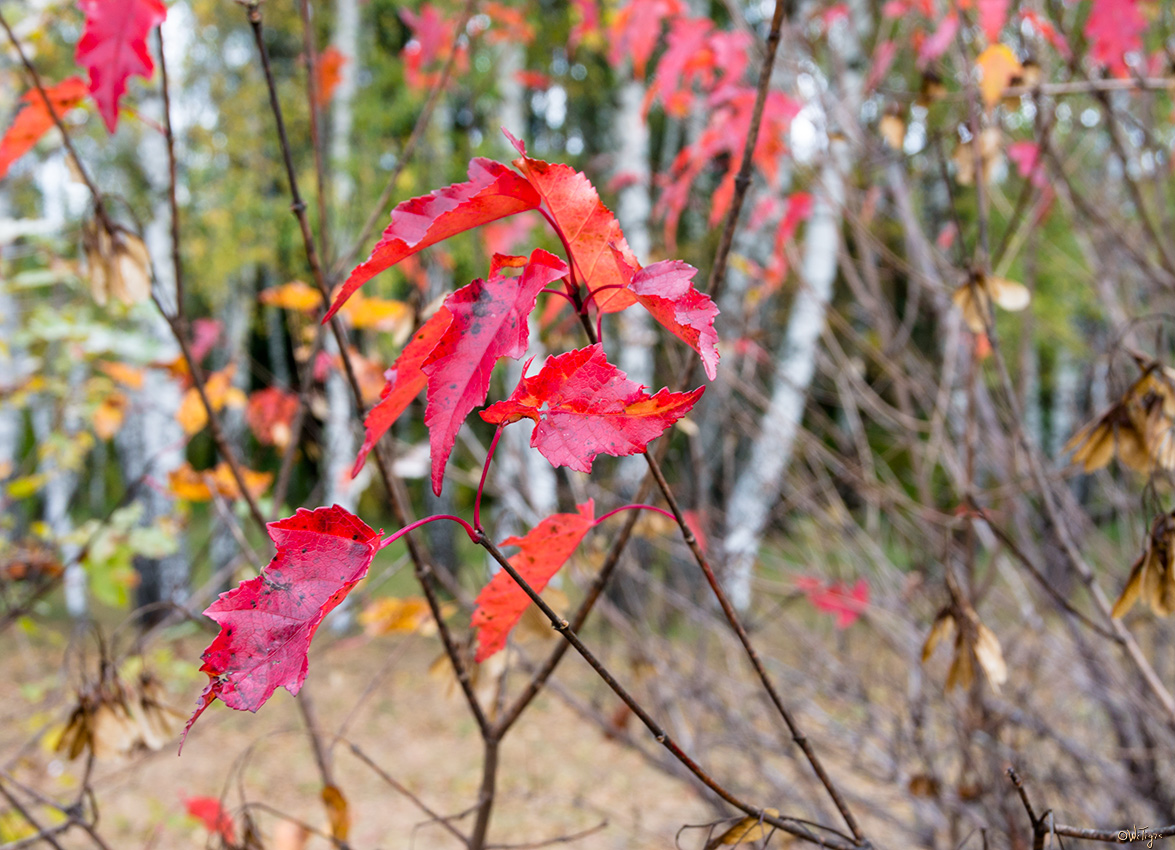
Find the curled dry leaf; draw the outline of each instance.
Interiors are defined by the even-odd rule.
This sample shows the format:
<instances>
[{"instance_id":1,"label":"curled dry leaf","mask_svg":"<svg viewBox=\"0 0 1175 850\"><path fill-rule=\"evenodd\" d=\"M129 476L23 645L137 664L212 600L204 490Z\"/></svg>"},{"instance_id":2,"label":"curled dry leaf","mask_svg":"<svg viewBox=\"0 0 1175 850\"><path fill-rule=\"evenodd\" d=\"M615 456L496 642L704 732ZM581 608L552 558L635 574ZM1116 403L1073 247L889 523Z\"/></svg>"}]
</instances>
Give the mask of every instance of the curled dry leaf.
<instances>
[{"instance_id":1,"label":"curled dry leaf","mask_svg":"<svg viewBox=\"0 0 1175 850\"><path fill-rule=\"evenodd\" d=\"M955 634L955 653L946 679L945 688L948 692L957 686L966 689L974 682L976 662L996 693L1007 680L1007 669L999 642L994 633L979 621L978 616L973 609L968 608L960 614L956 610L948 609L940 613L933 624L922 649L922 659L925 664L942 640L953 630Z\"/></svg>"},{"instance_id":2,"label":"curled dry leaf","mask_svg":"<svg viewBox=\"0 0 1175 850\"><path fill-rule=\"evenodd\" d=\"M327 785L322 788L321 796L327 811L331 835L336 842L345 842L349 833L351 818L347 801L340 789L334 785Z\"/></svg>"},{"instance_id":3,"label":"curled dry leaf","mask_svg":"<svg viewBox=\"0 0 1175 850\"><path fill-rule=\"evenodd\" d=\"M986 318L993 303L1006 310L1016 312L1024 310L1030 302L1030 294L1028 289L1020 283L1001 278L976 274L967 282L955 290L951 300L961 312L968 328L975 334L985 334Z\"/></svg>"},{"instance_id":4,"label":"curled dry leaf","mask_svg":"<svg viewBox=\"0 0 1175 850\"><path fill-rule=\"evenodd\" d=\"M147 672L141 673L136 687L129 687L123 683L112 665L104 662L102 675L98 683L84 687L78 694L75 706L55 745L56 752L65 754L72 760L88 749L96 758L124 757L146 750L157 751L175 736L183 716L166 704L163 689L157 680Z\"/></svg>"},{"instance_id":5,"label":"curled dry leaf","mask_svg":"<svg viewBox=\"0 0 1175 850\"><path fill-rule=\"evenodd\" d=\"M989 182L994 166L1002 156L1002 135L998 127L989 127L980 132L979 143L979 151L982 177L985 183ZM975 143L971 140L959 142L955 149L952 159L956 167L956 179L959 184L965 186L973 185L976 173L975 154Z\"/></svg>"},{"instance_id":6,"label":"curled dry leaf","mask_svg":"<svg viewBox=\"0 0 1175 850\"><path fill-rule=\"evenodd\" d=\"M1153 524L1142 553L1132 566L1131 573L1119 598L1114 605L1111 615L1115 618L1123 617L1141 597L1157 615L1166 617L1175 611L1175 571L1172 564L1175 559L1175 513L1158 515Z\"/></svg>"},{"instance_id":7,"label":"curled dry leaf","mask_svg":"<svg viewBox=\"0 0 1175 850\"><path fill-rule=\"evenodd\" d=\"M765 838L772 833L776 831L776 827L763 822L761 818L752 816L746 816L716 838L707 843L707 850L714 850L719 847L733 845L747 845ZM772 808L764 808L764 813L773 817L779 817L779 810Z\"/></svg>"},{"instance_id":8,"label":"curled dry leaf","mask_svg":"<svg viewBox=\"0 0 1175 850\"><path fill-rule=\"evenodd\" d=\"M100 220L91 220L82 226L83 246L90 272L91 292L96 302L103 306L112 298L125 304L133 304L148 300L151 294L151 264L149 254L143 240L128 230L116 225L109 228Z\"/></svg>"},{"instance_id":9,"label":"curled dry leaf","mask_svg":"<svg viewBox=\"0 0 1175 850\"><path fill-rule=\"evenodd\" d=\"M1083 465L1084 471L1091 472L1106 466L1116 451L1120 461L1129 468L1148 475L1158 469L1175 470L1175 370L1153 361L1139 359L1143 373L1116 403L1091 422L1082 427L1065 445L1064 451L1073 451L1072 462Z\"/></svg>"}]
</instances>

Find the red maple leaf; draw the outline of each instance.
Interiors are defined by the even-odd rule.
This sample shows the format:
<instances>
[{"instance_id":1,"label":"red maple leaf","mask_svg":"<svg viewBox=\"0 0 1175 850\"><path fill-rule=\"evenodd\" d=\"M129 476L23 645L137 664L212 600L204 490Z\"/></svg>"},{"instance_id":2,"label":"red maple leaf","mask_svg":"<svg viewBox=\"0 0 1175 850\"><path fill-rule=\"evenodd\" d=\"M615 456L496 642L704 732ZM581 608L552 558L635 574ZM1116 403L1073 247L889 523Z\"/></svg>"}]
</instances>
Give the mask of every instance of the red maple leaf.
<instances>
[{"instance_id":1,"label":"red maple leaf","mask_svg":"<svg viewBox=\"0 0 1175 850\"><path fill-rule=\"evenodd\" d=\"M593 499L578 506L577 514L556 514L549 516L523 537L511 537L501 542L501 546L520 546L521 551L509 559L509 563L534 590L540 593L573 553L588 530L595 524ZM478 595L471 625L477 632L478 647L475 660L479 663L505 647L507 636L532 601L505 570L497 572Z\"/></svg>"},{"instance_id":2,"label":"red maple leaf","mask_svg":"<svg viewBox=\"0 0 1175 850\"><path fill-rule=\"evenodd\" d=\"M1008 15L1010 0L978 0L977 7L979 24L989 42L993 44L998 43L1001 30L1006 22Z\"/></svg>"},{"instance_id":3,"label":"red maple leaf","mask_svg":"<svg viewBox=\"0 0 1175 850\"><path fill-rule=\"evenodd\" d=\"M943 18L935 32L923 42L918 54L917 67L922 69L945 53L950 46L959 30L960 22L958 13L952 12Z\"/></svg>"},{"instance_id":4,"label":"red maple leaf","mask_svg":"<svg viewBox=\"0 0 1175 850\"><path fill-rule=\"evenodd\" d=\"M335 90L342 79L342 68L348 61L348 57L332 44L321 52L318 57L315 93L316 100L315 104L317 109L322 110L331 102Z\"/></svg>"},{"instance_id":5,"label":"red maple leaf","mask_svg":"<svg viewBox=\"0 0 1175 850\"><path fill-rule=\"evenodd\" d=\"M625 373L607 361L601 344L597 344L550 358L537 375L523 378L509 399L494 404L481 413L482 418L493 424L507 424L525 417L537 423L530 443L555 466L564 466L587 473L597 455L626 456L644 451L647 445L688 412L705 390L703 386L689 393L673 393L665 388L650 397L639 384L628 379Z\"/></svg>"},{"instance_id":6,"label":"red maple leaf","mask_svg":"<svg viewBox=\"0 0 1175 850\"><path fill-rule=\"evenodd\" d=\"M629 2L618 12L609 28L612 48L608 57L613 66L619 66L627 59L632 59L633 73L637 79L643 79L648 61L652 54L660 35L663 20L682 14L686 6L679 0L640 0L640 2Z\"/></svg>"},{"instance_id":7,"label":"red maple leaf","mask_svg":"<svg viewBox=\"0 0 1175 850\"><path fill-rule=\"evenodd\" d=\"M196 719L217 697L231 708L256 712L280 686L297 695L304 681L308 665L307 654L312 637L325 615L335 608L366 573L379 547L379 535L351 513L336 505L313 510L299 509L293 516L267 525L277 553L261 574L224 593L203 612L221 626L220 632L202 655L202 670L210 679L184 731L184 739Z\"/></svg>"},{"instance_id":8,"label":"red maple leaf","mask_svg":"<svg viewBox=\"0 0 1175 850\"><path fill-rule=\"evenodd\" d=\"M538 207L542 201L530 183L502 164L483 158L475 158L469 163L468 180L401 203L392 211L391 220L368 259L353 270L324 318L328 321L349 297L368 279L423 249L474 227Z\"/></svg>"},{"instance_id":9,"label":"red maple leaf","mask_svg":"<svg viewBox=\"0 0 1175 850\"><path fill-rule=\"evenodd\" d=\"M86 94L87 88L85 81L78 77L72 77L46 89L48 106L36 88L28 92L21 98L22 107L0 142L0 178L4 177L12 163L33 147L37 142L54 124L49 105L59 118L79 103Z\"/></svg>"},{"instance_id":10,"label":"red maple leaf","mask_svg":"<svg viewBox=\"0 0 1175 850\"><path fill-rule=\"evenodd\" d=\"M235 844L235 825L233 819L223 807L219 799L214 797L190 797L183 800L184 804L189 815L199 820L209 832L220 836L226 844L231 846Z\"/></svg>"},{"instance_id":11,"label":"red maple leaf","mask_svg":"<svg viewBox=\"0 0 1175 850\"><path fill-rule=\"evenodd\" d=\"M249 396L245 417L247 423L259 442L264 445L275 445L283 449L290 441L290 425L299 405L299 396L276 387L269 387L253 393Z\"/></svg>"},{"instance_id":12,"label":"red maple leaf","mask_svg":"<svg viewBox=\"0 0 1175 850\"><path fill-rule=\"evenodd\" d=\"M578 282L587 286L594 296L593 303L603 313L619 312L637 300L625 287L626 281L612 248L633 268L639 268L639 263L632 253L614 216L601 201L595 188L584 174L565 164L552 164L529 157L524 144L508 132L504 132L522 156L513 163L526 178L545 204L553 225L566 245Z\"/></svg>"},{"instance_id":13,"label":"red maple leaf","mask_svg":"<svg viewBox=\"0 0 1175 850\"><path fill-rule=\"evenodd\" d=\"M493 368L501 357L519 358L526 350L528 342L527 316L534 307L540 290L568 273L567 265L559 258L541 249L535 249L520 276L491 275L488 280L477 279L448 297L444 304L452 314L452 321L422 366L428 378L428 401L424 420L430 431L433 489L439 496L442 486L444 469L460 428L468 414L486 400Z\"/></svg>"},{"instance_id":14,"label":"red maple leaf","mask_svg":"<svg viewBox=\"0 0 1175 850\"><path fill-rule=\"evenodd\" d=\"M690 282L698 270L683 261L673 260L661 261L635 271L618 259L619 264L629 276L629 289L658 322L700 354L708 379L714 380L719 357L717 349L718 336L714 329L714 321L720 310L707 295L696 290Z\"/></svg>"},{"instance_id":15,"label":"red maple leaf","mask_svg":"<svg viewBox=\"0 0 1175 850\"><path fill-rule=\"evenodd\" d=\"M1142 34L1146 29L1147 25L1136 0L1093 0L1085 28L1085 36L1090 42L1090 57L1094 62L1107 68L1111 74L1117 77L1129 76L1129 69L1125 61L1125 53L1141 51L1142 47Z\"/></svg>"},{"instance_id":16,"label":"red maple leaf","mask_svg":"<svg viewBox=\"0 0 1175 850\"><path fill-rule=\"evenodd\" d=\"M869 587L865 579L859 579L850 590L843 582L832 582L827 584L815 577L802 576L795 579L795 586L807 596L811 604L819 610L836 615L835 627L842 630L853 624L868 606L869 600Z\"/></svg>"},{"instance_id":17,"label":"red maple leaf","mask_svg":"<svg viewBox=\"0 0 1175 850\"><path fill-rule=\"evenodd\" d=\"M385 374L387 382L381 393L381 401L371 409L364 420L365 438L352 470L352 477L358 475L369 452L426 385L427 377L421 367L451 323L452 313L443 305L417 332Z\"/></svg>"},{"instance_id":18,"label":"red maple leaf","mask_svg":"<svg viewBox=\"0 0 1175 850\"><path fill-rule=\"evenodd\" d=\"M76 49L76 62L90 71L90 91L109 132L114 133L117 124L119 100L125 91L127 79L133 74L148 78L153 74L153 64L147 44L147 37L151 29L166 18L166 8L160 0L77 0L85 16L85 29Z\"/></svg>"}]
</instances>

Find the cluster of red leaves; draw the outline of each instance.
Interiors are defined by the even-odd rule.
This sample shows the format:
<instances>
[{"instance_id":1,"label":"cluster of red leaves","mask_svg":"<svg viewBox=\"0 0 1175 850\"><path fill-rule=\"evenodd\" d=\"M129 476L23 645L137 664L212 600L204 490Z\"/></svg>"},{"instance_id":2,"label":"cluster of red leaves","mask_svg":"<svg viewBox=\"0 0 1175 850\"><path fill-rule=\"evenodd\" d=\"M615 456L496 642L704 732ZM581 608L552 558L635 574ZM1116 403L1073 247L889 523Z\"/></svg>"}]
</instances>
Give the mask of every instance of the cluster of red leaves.
<instances>
[{"instance_id":1,"label":"cluster of red leaves","mask_svg":"<svg viewBox=\"0 0 1175 850\"><path fill-rule=\"evenodd\" d=\"M154 67L146 39L151 29L162 23L166 15L166 8L160 0L78 0L78 5L85 16L84 30L76 48L75 62L89 71L89 85L77 77L71 77L55 85L46 87L48 102L34 89L22 97L22 107L13 123L0 141L0 179L6 174L11 163L28 151L54 125L53 114L62 117L66 111L79 105L88 90L110 134L116 130L120 102L130 76L151 77Z\"/></svg>"},{"instance_id":2,"label":"cluster of red leaves","mask_svg":"<svg viewBox=\"0 0 1175 850\"><path fill-rule=\"evenodd\" d=\"M440 493L445 466L459 430L469 413L486 401L491 371L502 357L520 358L528 345L528 317L544 287L561 280L569 292L581 285L587 294L586 308L609 314L638 304L699 353L709 378L715 377L718 359L714 304L690 283L695 270L684 263L659 263L643 269L628 247L619 225L585 175L566 165L549 163L527 156L524 144L511 137L519 152L513 168L480 157L470 162L469 180L402 203L393 210L390 223L368 259L358 266L344 283L326 316L332 316L367 280L417 252L461 232L530 210L540 210L564 244L570 265L541 249L526 258L495 255L488 280L478 279L449 296L444 305L413 337L389 371L381 399L365 419L366 437L353 471L357 473L372 447L417 396L427 386L426 424L430 432L433 489ZM520 386L514 397L536 398L534 410L554 402L552 373L563 373L560 399L576 401L569 393L592 394L592 381L625 391L590 401L611 406L574 411L580 422L587 415L598 429L595 440L572 440L577 454L539 449L555 464L586 470L599 452L616 456L638 452L688 410L701 393L647 395L607 361L601 348L573 352L579 359L573 383L567 371L570 360L553 359L539 375ZM567 409L544 410L542 426L534 436L549 448L570 421ZM514 421L524 414L539 419L541 414L513 411L512 418L499 411L497 422ZM548 395L532 395L540 377Z\"/></svg>"},{"instance_id":3,"label":"cluster of red leaves","mask_svg":"<svg viewBox=\"0 0 1175 850\"><path fill-rule=\"evenodd\" d=\"M403 52L405 78L410 88L419 91L429 90L439 82L442 68L456 50L457 71L464 71L468 63L468 51L464 44L455 45L454 39L456 20L448 17L432 4L427 2L422 4L416 13L406 8L400 8L399 14L404 23L414 34Z\"/></svg>"}]
</instances>

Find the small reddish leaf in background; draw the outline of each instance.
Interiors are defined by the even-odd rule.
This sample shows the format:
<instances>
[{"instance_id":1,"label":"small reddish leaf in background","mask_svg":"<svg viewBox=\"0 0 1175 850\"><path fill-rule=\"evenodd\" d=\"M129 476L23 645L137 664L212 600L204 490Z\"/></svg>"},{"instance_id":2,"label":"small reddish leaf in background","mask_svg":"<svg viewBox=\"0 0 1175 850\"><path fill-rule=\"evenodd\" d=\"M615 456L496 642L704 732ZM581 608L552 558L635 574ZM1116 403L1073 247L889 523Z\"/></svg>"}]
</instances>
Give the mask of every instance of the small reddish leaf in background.
<instances>
[{"instance_id":1,"label":"small reddish leaf in background","mask_svg":"<svg viewBox=\"0 0 1175 850\"><path fill-rule=\"evenodd\" d=\"M430 432L433 490L440 495L444 469L460 428L468 414L486 401L492 369L501 357L520 358L529 344L527 317L535 305L540 289L569 273L567 266L560 258L536 248L521 275L514 277L494 275L487 281L477 279L448 297L444 304L452 314L451 323L421 368L428 377L428 401L424 420Z\"/></svg>"},{"instance_id":2,"label":"small reddish leaf in background","mask_svg":"<svg viewBox=\"0 0 1175 850\"><path fill-rule=\"evenodd\" d=\"M368 259L353 270L335 299L324 320L331 318L345 301L367 280L411 255L452 236L486 223L538 207L541 201L539 195L526 180L500 163L476 157L470 162L468 174L471 179L404 202L393 210L390 222Z\"/></svg>"},{"instance_id":3,"label":"small reddish leaf in background","mask_svg":"<svg viewBox=\"0 0 1175 850\"><path fill-rule=\"evenodd\" d=\"M309 644L322 619L342 601L359 580L365 576L379 546L379 535L351 513L336 505L312 510L299 509L294 516L268 524L267 529L277 554L258 576L223 594L203 612L220 625L221 631L201 656L209 682L184 730L184 738L200 714L218 698L231 708L255 712L281 686L296 696L306 676Z\"/></svg>"},{"instance_id":4,"label":"small reddish leaf in background","mask_svg":"<svg viewBox=\"0 0 1175 850\"><path fill-rule=\"evenodd\" d=\"M85 28L76 50L76 62L89 70L90 80L89 89L109 132L114 133L117 124L119 100L125 91L127 79L134 74L150 79L154 68L146 38L153 27L162 23L166 16L166 8L160 0L78 0L78 4L85 15Z\"/></svg>"},{"instance_id":5,"label":"small reddish leaf in background","mask_svg":"<svg viewBox=\"0 0 1175 850\"><path fill-rule=\"evenodd\" d=\"M431 3L422 3L418 15L405 7L399 10L400 17L413 33L413 37L403 51L406 81L411 88L418 90L430 88L439 82L441 74L439 67L447 61L452 52L456 21L445 17ZM467 66L468 55L465 46L459 44L456 62L458 74Z\"/></svg>"},{"instance_id":6,"label":"small reddish leaf in background","mask_svg":"<svg viewBox=\"0 0 1175 850\"><path fill-rule=\"evenodd\" d=\"M719 357L714 321L719 311L711 299L694 288L691 282L697 270L685 262L677 260L661 261L636 271L626 267L621 259L617 262L626 273L632 274L628 288L636 295L637 299L661 325L684 341L700 354L708 379L714 380Z\"/></svg>"},{"instance_id":7,"label":"small reddish leaf in background","mask_svg":"<svg viewBox=\"0 0 1175 850\"><path fill-rule=\"evenodd\" d=\"M552 81L551 77L543 73L531 70L520 70L514 73L515 80L525 87L544 91L550 88Z\"/></svg>"},{"instance_id":8,"label":"small reddish leaf in background","mask_svg":"<svg viewBox=\"0 0 1175 850\"><path fill-rule=\"evenodd\" d=\"M960 21L957 12L952 12L943 18L935 32L923 42L918 55L917 65L919 69L924 69L927 65L940 57L950 47L959 29Z\"/></svg>"},{"instance_id":9,"label":"small reddish leaf in background","mask_svg":"<svg viewBox=\"0 0 1175 850\"><path fill-rule=\"evenodd\" d=\"M601 27L599 6L597 0L572 0L572 6L579 12L579 19L570 29L567 45L568 54L574 54L578 46L587 39L595 39L600 35Z\"/></svg>"},{"instance_id":10,"label":"small reddish leaf in background","mask_svg":"<svg viewBox=\"0 0 1175 850\"><path fill-rule=\"evenodd\" d=\"M1091 10L1085 26L1085 36L1090 42L1090 58L1096 63L1105 67L1115 77L1127 77L1130 72L1125 60L1126 53L1142 51L1142 36L1148 24L1142 14L1138 0L1092 0Z\"/></svg>"},{"instance_id":11,"label":"small reddish leaf in background","mask_svg":"<svg viewBox=\"0 0 1175 850\"><path fill-rule=\"evenodd\" d=\"M896 55L897 45L893 40L886 40L877 45L865 84L865 92L872 92L885 77Z\"/></svg>"},{"instance_id":12,"label":"small reddish leaf in background","mask_svg":"<svg viewBox=\"0 0 1175 850\"><path fill-rule=\"evenodd\" d=\"M521 171L545 204L554 222L570 249L570 259L579 283L585 285L595 295L593 302L600 311L606 313L618 312L633 304L636 299L625 287L626 280L617 262L617 252L630 267L639 268L640 264L632 253L614 216L601 201L596 190L585 175L564 164L551 164L527 156L524 144L506 131L506 135L522 155L513 165Z\"/></svg>"},{"instance_id":13,"label":"small reddish leaf in background","mask_svg":"<svg viewBox=\"0 0 1175 850\"><path fill-rule=\"evenodd\" d=\"M1049 20L1030 9L1024 9L1020 11L1021 18L1030 24L1033 29L1053 46L1063 58L1067 60L1071 58L1072 53L1067 41L1057 30Z\"/></svg>"},{"instance_id":14,"label":"small reddish leaf in background","mask_svg":"<svg viewBox=\"0 0 1175 850\"><path fill-rule=\"evenodd\" d=\"M533 590L539 594L573 553L589 529L595 524L593 500L589 499L586 503L579 505L577 514L556 514L549 516L523 537L511 537L501 542L501 546L519 546L522 550L508 561ZM510 575L503 570L497 573L478 595L471 625L477 632L478 647L475 660L479 663L504 648L507 636L532 601Z\"/></svg>"},{"instance_id":15,"label":"small reddish leaf in background","mask_svg":"<svg viewBox=\"0 0 1175 850\"><path fill-rule=\"evenodd\" d=\"M1040 158L1040 152L1037 144L1030 141L1018 141L1008 145L1006 149L1006 155L1016 166L1020 176L1028 179L1032 185L1038 188L1044 188L1047 183Z\"/></svg>"},{"instance_id":16,"label":"small reddish leaf in background","mask_svg":"<svg viewBox=\"0 0 1175 850\"><path fill-rule=\"evenodd\" d=\"M1010 0L977 0L978 22L989 43L997 43L1008 16Z\"/></svg>"},{"instance_id":17,"label":"small reddish leaf in background","mask_svg":"<svg viewBox=\"0 0 1175 850\"><path fill-rule=\"evenodd\" d=\"M264 445L271 445L283 449L288 446L291 436L290 425L299 405L299 400L297 395L275 387L270 387L255 392L249 396L245 417L247 423L260 443Z\"/></svg>"},{"instance_id":18,"label":"small reddish leaf in background","mask_svg":"<svg viewBox=\"0 0 1175 850\"><path fill-rule=\"evenodd\" d=\"M597 455L625 456L644 451L647 445L687 413L704 391L704 386L687 393L672 393L665 388L652 396L606 359L602 345L594 345L550 358L537 375L522 380L509 399L494 404L481 413L482 418L493 424L511 423L525 417L536 422L530 444L555 466L564 466L587 473Z\"/></svg>"},{"instance_id":19,"label":"small reddish leaf in background","mask_svg":"<svg viewBox=\"0 0 1175 850\"><path fill-rule=\"evenodd\" d=\"M183 800L188 815L199 820L210 834L219 835L227 845L235 845L235 825L233 819L223 807L219 799L214 797L190 797Z\"/></svg>"},{"instance_id":20,"label":"small reddish leaf in background","mask_svg":"<svg viewBox=\"0 0 1175 850\"><path fill-rule=\"evenodd\" d=\"M330 45L319 54L318 59L316 85L315 91L316 97L316 108L321 110L330 104L335 90L342 79L342 68L349 61L347 56L334 45Z\"/></svg>"},{"instance_id":21,"label":"small reddish leaf in background","mask_svg":"<svg viewBox=\"0 0 1175 850\"><path fill-rule=\"evenodd\" d=\"M211 351L219 339L222 330L221 323L217 320L209 318L195 319L191 324L192 330L192 339L190 343L190 350L193 360L199 364Z\"/></svg>"},{"instance_id":22,"label":"small reddish leaf in background","mask_svg":"<svg viewBox=\"0 0 1175 850\"><path fill-rule=\"evenodd\" d=\"M31 149L54 124L49 108L37 89L32 89L21 98L22 107L0 142L0 179L5 176L11 164ZM54 86L45 88L49 103L58 117L78 105L87 92L86 82L79 77L71 77Z\"/></svg>"},{"instance_id":23,"label":"small reddish leaf in background","mask_svg":"<svg viewBox=\"0 0 1175 850\"><path fill-rule=\"evenodd\" d=\"M826 583L816 577L802 576L795 579L795 586L807 596L812 605L819 610L836 615L835 627L839 629L844 629L853 624L868 606L869 600L869 585L864 579L859 579L850 590L845 583L839 581Z\"/></svg>"},{"instance_id":24,"label":"small reddish leaf in background","mask_svg":"<svg viewBox=\"0 0 1175 850\"><path fill-rule=\"evenodd\" d=\"M662 21L685 13L687 7L679 0L639 0L639 2L629 2L617 13L609 28L609 36L612 46L608 59L614 67L619 67L627 58L632 60L634 76L640 80L644 79L647 63L655 48L660 36Z\"/></svg>"},{"instance_id":25,"label":"small reddish leaf in background","mask_svg":"<svg viewBox=\"0 0 1175 850\"><path fill-rule=\"evenodd\" d=\"M520 45L529 45L534 39L535 29L520 9L491 0L480 5L480 11L490 19L490 26L486 37L490 44L508 43Z\"/></svg>"},{"instance_id":26,"label":"small reddish leaf in background","mask_svg":"<svg viewBox=\"0 0 1175 850\"><path fill-rule=\"evenodd\" d=\"M385 374L386 384L382 390L380 402L371 409L364 420L365 438L352 470L352 477L358 475L369 452L426 385L427 377L421 367L451 323L452 315L448 309L442 306L417 332Z\"/></svg>"}]
</instances>

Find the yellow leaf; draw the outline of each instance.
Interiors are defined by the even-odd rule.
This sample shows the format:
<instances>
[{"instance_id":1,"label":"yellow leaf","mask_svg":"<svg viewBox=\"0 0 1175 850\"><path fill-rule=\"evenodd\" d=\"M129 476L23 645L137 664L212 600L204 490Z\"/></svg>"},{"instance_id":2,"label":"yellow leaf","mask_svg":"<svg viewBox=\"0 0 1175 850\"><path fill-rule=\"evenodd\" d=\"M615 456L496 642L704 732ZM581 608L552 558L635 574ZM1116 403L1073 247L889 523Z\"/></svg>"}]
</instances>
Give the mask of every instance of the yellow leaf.
<instances>
[{"instance_id":1,"label":"yellow leaf","mask_svg":"<svg viewBox=\"0 0 1175 850\"><path fill-rule=\"evenodd\" d=\"M372 636L394 633L415 633L431 621L431 613L426 600L421 597L398 598L394 597L385 597L371 601L358 616L359 621L364 627L365 633Z\"/></svg>"},{"instance_id":2,"label":"yellow leaf","mask_svg":"<svg viewBox=\"0 0 1175 850\"><path fill-rule=\"evenodd\" d=\"M1022 72L1022 66L1010 48L1002 44L988 46L978 57L977 63L981 73L980 89L983 101L989 110L998 102L1003 92L1014 78Z\"/></svg>"},{"instance_id":3,"label":"yellow leaf","mask_svg":"<svg viewBox=\"0 0 1175 850\"><path fill-rule=\"evenodd\" d=\"M260 293L259 300L264 304L303 313L313 313L319 309L322 303L322 297L318 290L299 280L294 280L280 286L269 288Z\"/></svg>"},{"instance_id":4,"label":"yellow leaf","mask_svg":"<svg viewBox=\"0 0 1175 850\"><path fill-rule=\"evenodd\" d=\"M231 469L227 462L221 461L212 472L212 484L221 495L230 500L240 498L241 494ZM259 498L268 488L273 478L272 473L255 471L243 467L239 467L246 488L253 499Z\"/></svg>"},{"instance_id":5,"label":"yellow leaf","mask_svg":"<svg viewBox=\"0 0 1175 850\"><path fill-rule=\"evenodd\" d=\"M413 316L410 307L401 301L378 298L363 297L357 292L344 304L340 311L356 329L369 329L388 332L395 332L403 324L412 320Z\"/></svg>"},{"instance_id":6,"label":"yellow leaf","mask_svg":"<svg viewBox=\"0 0 1175 850\"><path fill-rule=\"evenodd\" d=\"M327 785L323 787L321 796L326 807L330 824L331 835L337 842L344 842L348 837L350 822L350 815L346 799L338 787L333 785Z\"/></svg>"},{"instance_id":7,"label":"yellow leaf","mask_svg":"<svg viewBox=\"0 0 1175 850\"><path fill-rule=\"evenodd\" d=\"M906 132L906 124L900 114L886 113L879 121L878 129L882 138L891 149L898 151L902 151Z\"/></svg>"},{"instance_id":8,"label":"yellow leaf","mask_svg":"<svg viewBox=\"0 0 1175 850\"><path fill-rule=\"evenodd\" d=\"M35 474L14 479L7 485L7 492L10 498L18 500L28 498L36 494L49 479L45 474Z\"/></svg>"},{"instance_id":9,"label":"yellow leaf","mask_svg":"<svg viewBox=\"0 0 1175 850\"><path fill-rule=\"evenodd\" d=\"M234 407L244 406L247 402L243 392L231 384L235 370L235 364L230 364L223 369L207 375L205 379L205 391L208 401L214 412L218 412L227 404ZM186 435L190 436L200 431L208 422L207 411L197 389L192 387L186 391L177 414L177 419Z\"/></svg>"},{"instance_id":10,"label":"yellow leaf","mask_svg":"<svg viewBox=\"0 0 1175 850\"><path fill-rule=\"evenodd\" d=\"M762 822L760 818L752 816L747 816L738 822L719 837L716 842L712 842L713 846L746 844L763 839L777 828L769 824ZM773 817L779 817L778 809L770 808L764 808L764 813Z\"/></svg>"}]
</instances>

